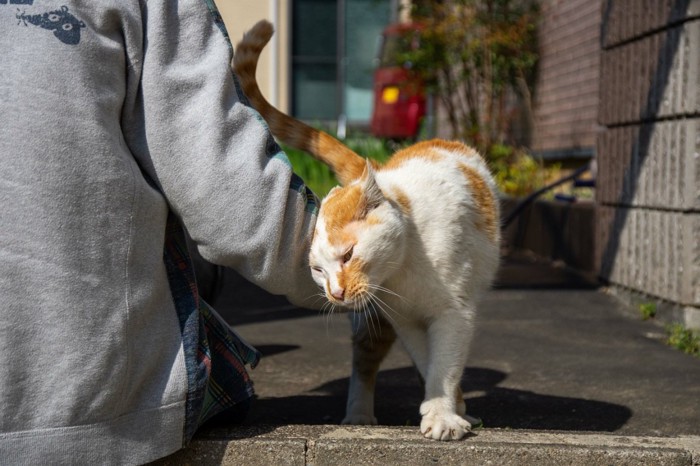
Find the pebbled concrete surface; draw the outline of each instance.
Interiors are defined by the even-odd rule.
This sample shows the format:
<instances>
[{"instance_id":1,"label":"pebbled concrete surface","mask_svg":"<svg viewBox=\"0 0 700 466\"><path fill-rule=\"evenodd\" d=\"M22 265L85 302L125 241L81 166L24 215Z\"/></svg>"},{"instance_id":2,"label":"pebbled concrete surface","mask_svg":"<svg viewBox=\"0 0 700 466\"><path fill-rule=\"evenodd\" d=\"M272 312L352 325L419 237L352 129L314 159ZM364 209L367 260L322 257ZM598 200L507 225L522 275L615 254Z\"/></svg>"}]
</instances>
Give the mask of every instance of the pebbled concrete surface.
<instances>
[{"instance_id":1,"label":"pebbled concrete surface","mask_svg":"<svg viewBox=\"0 0 700 466\"><path fill-rule=\"evenodd\" d=\"M612 434L543 432L539 431L508 431L497 429L482 429L466 439L456 442L437 442L416 437L414 428L396 427L300 426L299 425L243 427L238 429L210 429L204 432L187 448L154 464L159 466L178 465L301 465L427 465L434 464L447 465L480 464L509 465L663 465L696 466L700 464L700 436L658 437L621 436Z\"/></svg>"}]
</instances>

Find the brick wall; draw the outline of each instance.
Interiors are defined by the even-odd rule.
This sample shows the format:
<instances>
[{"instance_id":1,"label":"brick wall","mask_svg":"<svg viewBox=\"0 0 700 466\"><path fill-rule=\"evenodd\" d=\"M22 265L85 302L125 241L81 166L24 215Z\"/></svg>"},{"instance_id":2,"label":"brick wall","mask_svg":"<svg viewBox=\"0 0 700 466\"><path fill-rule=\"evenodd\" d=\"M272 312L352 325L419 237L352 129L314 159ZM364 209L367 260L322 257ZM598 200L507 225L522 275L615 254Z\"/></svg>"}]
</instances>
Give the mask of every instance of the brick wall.
<instances>
[{"instance_id":1,"label":"brick wall","mask_svg":"<svg viewBox=\"0 0 700 466\"><path fill-rule=\"evenodd\" d=\"M599 89L600 59L600 33L601 11L599 2L588 0L542 0L541 5L541 21L539 27L540 60L533 104L533 128L531 146L535 152L553 156L564 156L575 151L592 154L596 138Z\"/></svg>"},{"instance_id":2,"label":"brick wall","mask_svg":"<svg viewBox=\"0 0 700 466\"><path fill-rule=\"evenodd\" d=\"M604 128L597 139L598 180L597 193L598 210L596 255L601 276L615 285L680 305L687 324L700 328L700 0L603 0L602 5L602 45L599 119Z\"/></svg>"}]
</instances>

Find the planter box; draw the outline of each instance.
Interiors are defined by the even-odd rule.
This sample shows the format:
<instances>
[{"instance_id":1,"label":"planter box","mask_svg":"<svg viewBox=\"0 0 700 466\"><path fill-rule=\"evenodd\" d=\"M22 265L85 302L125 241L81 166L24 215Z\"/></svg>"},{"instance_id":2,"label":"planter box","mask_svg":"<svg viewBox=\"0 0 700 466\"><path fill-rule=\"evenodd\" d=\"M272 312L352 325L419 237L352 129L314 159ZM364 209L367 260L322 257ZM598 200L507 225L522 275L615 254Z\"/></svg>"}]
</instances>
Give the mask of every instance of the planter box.
<instances>
[{"instance_id":1,"label":"planter box","mask_svg":"<svg viewBox=\"0 0 700 466\"><path fill-rule=\"evenodd\" d=\"M505 248L512 250L528 250L541 257L555 261L562 261L572 268L588 273L595 273L595 221L596 213L595 204L590 202L566 203L561 202L537 200L524 210L502 233L502 243ZM507 198L501 201L502 219L518 205L519 199Z\"/></svg>"}]
</instances>

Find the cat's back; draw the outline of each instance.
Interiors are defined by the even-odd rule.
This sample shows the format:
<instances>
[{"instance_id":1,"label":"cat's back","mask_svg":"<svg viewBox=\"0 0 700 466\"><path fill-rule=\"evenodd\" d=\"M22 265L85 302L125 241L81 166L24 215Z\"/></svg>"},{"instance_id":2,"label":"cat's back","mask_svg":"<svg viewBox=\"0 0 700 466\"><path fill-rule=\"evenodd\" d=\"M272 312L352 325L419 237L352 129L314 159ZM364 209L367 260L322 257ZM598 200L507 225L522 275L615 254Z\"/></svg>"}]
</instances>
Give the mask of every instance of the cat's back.
<instances>
[{"instance_id":1,"label":"cat's back","mask_svg":"<svg viewBox=\"0 0 700 466\"><path fill-rule=\"evenodd\" d=\"M436 139L417 143L397 152L378 172L377 180L389 196L393 196L411 215L419 226L428 228L428 224L433 224L428 231L435 230L435 225L440 225L448 234L451 226L458 230L471 227L482 233L489 242L495 244L499 239L499 209L495 182L485 161L476 150L460 142Z\"/></svg>"}]
</instances>

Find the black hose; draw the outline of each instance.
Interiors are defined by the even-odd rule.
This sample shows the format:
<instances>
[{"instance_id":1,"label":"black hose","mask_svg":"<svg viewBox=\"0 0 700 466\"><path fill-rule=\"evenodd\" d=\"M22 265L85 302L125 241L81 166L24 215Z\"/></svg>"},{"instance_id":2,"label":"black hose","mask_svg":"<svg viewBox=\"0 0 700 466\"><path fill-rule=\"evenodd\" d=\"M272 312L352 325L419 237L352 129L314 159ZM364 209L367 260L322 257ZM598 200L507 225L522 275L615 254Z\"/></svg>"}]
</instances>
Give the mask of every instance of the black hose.
<instances>
[{"instance_id":1,"label":"black hose","mask_svg":"<svg viewBox=\"0 0 700 466\"><path fill-rule=\"evenodd\" d=\"M509 214L503 222L500 229L505 230L514 219L521 214L523 210L541 195L546 192L560 185L577 178L590 168L590 164L586 164L568 175L532 193L520 202L516 206Z\"/></svg>"}]
</instances>

